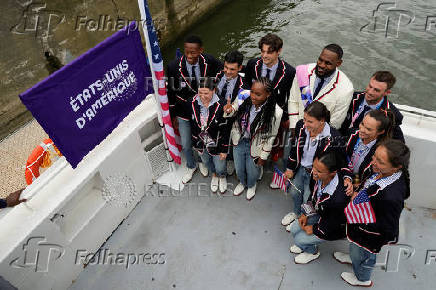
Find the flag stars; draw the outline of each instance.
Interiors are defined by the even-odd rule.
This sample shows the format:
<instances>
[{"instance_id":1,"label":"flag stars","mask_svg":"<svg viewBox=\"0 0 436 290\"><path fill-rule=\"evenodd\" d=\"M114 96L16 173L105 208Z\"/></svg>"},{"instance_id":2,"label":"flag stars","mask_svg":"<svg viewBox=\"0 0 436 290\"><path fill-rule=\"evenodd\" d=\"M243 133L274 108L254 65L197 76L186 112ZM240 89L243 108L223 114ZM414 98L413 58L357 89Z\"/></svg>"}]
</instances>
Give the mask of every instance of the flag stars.
<instances>
[{"instance_id":1,"label":"flag stars","mask_svg":"<svg viewBox=\"0 0 436 290\"><path fill-rule=\"evenodd\" d=\"M159 58L159 54L155 54L154 56L157 61Z\"/></svg>"},{"instance_id":2,"label":"flag stars","mask_svg":"<svg viewBox=\"0 0 436 290\"><path fill-rule=\"evenodd\" d=\"M154 46L158 46L159 45L157 41L156 40L153 44Z\"/></svg>"}]
</instances>

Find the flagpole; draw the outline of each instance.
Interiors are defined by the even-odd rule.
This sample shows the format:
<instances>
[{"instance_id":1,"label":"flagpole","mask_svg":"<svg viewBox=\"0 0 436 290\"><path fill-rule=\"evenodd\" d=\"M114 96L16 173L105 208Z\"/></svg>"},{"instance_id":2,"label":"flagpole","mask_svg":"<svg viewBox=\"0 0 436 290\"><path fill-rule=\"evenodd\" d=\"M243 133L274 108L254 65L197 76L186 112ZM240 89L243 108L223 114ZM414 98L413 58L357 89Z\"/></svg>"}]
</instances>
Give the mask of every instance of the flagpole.
<instances>
[{"instance_id":1,"label":"flagpole","mask_svg":"<svg viewBox=\"0 0 436 290\"><path fill-rule=\"evenodd\" d=\"M157 107L158 121L161 128L163 141L167 157L167 162L169 162L169 167L171 172L175 171L174 160L171 163L172 158L169 152L169 147L166 138L166 134L162 117L160 102L157 95L158 93L158 82L152 68L153 61L151 48L148 36L148 32L146 26L147 21L147 17L145 11L144 0L138 0L138 5L140 10L141 18L141 25L144 37L145 37L146 49L148 59L151 73L154 91L154 95Z\"/></svg>"}]
</instances>

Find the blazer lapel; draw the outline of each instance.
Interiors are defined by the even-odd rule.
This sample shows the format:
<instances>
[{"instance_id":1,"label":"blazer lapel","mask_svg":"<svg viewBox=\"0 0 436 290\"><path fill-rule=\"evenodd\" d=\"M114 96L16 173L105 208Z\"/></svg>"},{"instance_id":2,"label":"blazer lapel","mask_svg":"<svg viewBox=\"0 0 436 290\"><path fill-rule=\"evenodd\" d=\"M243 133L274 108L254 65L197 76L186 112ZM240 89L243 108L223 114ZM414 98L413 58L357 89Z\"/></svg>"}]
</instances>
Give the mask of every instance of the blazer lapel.
<instances>
[{"instance_id":1,"label":"blazer lapel","mask_svg":"<svg viewBox=\"0 0 436 290\"><path fill-rule=\"evenodd\" d=\"M340 71L336 70L333 77L332 78L329 83L326 84L320 91L316 99L317 99L321 98L324 94L328 92L332 89L334 84L337 82L338 74L338 72Z\"/></svg>"},{"instance_id":2,"label":"blazer lapel","mask_svg":"<svg viewBox=\"0 0 436 290\"><path fill-rule=\"evenodd\" d=\"M281 80L282 80L285 73L283 61L279 59L278 65L273 81L274 90L278 86Z\"/></svg>"},{"instance_id":3,"label":"blazer lapel","mask_svg":"<svg viewBox=\"0 0 436 290\"><path fill-rule=\"evenodd\" d=\"M255 69L256 76L255 76L258 80L261 77L262 73L262 68L263 62L261 58L258 58L260 59L256 62Z\"/></svg>"},{"instance_id":4,"label":"blazer lapel","mask_svg":"<svg viewBox=\"0 0 436 290\"><path fill-rule=\"evenodd\" d=\"M231 101L232 102L234 101L243 85L243 81L242 77L238 75L237 80L233 89Z\"/></svg>"},{"instance_id":5,"label":"blazer lapel","mask_svg":"<svg viewBox=\"0 0 436 290\"><path fill-rule=\"evenodd\" d=\"M359 170L359 172L362 172L362 176L366 170L370 168L371 160L372 162L372 157L374 154L376 147L376 145L374 145L370 150L365 157L363 161L360 165Z\"/></svg>"},{"instance_id":6,"label":"blazer lapel","mask_svg":"<svg viewBox=\"0 0 436 290\"><path fill-rule=\"evenodd\" d=\"M356 98L353 99L352 114L351 116L353 116L356 111L360 105L362 98L361 99L362 94L364 97L364 93L362 93L358 95L357 94Z\"/></svg>"},{"instance_id":7,"label":"blazer lapel","mask_svg":"<svg viewBox=\"0 0 436 290\"><path fill-rule=\"evenodd\" d=\"M312 96L313 94L315 89L314 87L316 76L315 70L316 66L309 72L308 78L309 76L309 81L310 91L312 92ZM318 95L320 95L319 93Z\"/></svg>"},{"instance_id":8,"label":"blazer lapel","mask_svg":"<svg viewBox=\"0 0 436 290\"><path fill-rule=\"evenodd\" d=\"M182 56L179 63L179 71L181 76L187 87L192 90L191 83L189 79L189 74L187 68L185 57L186 56Z\"/></svg>"},{"instance_id":9,"label":"blazer lapel","mask_svg":"<svg viewBox=\"0 0 436 290\"><path fill-rule=\"evenodd\" d=\"M194 116L194 120L197 124L198 127L201 128L200 110L200 107L197 101L198 96L197 96L193 98L192 105Z\"/></svg>"},{"instance_id":10,"label":"blazer lapel","mask_svg":"<svg viewBox=\"0 0 436 290\"><path fill-rule=\"evenodd\" d=\"M207 72L208 64L206 60L203 55L200 54L199 59L200 75L202 77L206 77L207 73L205 72Z\"/></svg>"},{"instance_id":11,"label":"blazer lapel","mask_svg":"<svg viewBox=\"0 0 436 290\"><path fill-rule=\"evenodd\" d=\"M208 118L207 127L208 129L210 126L211 122L213 122L216 116L216 114L218 110L220 105L218 100L214 105L213 105L209 107L209 114Z\"/></svg>"},{"instance_id":12,"label":"blazer lapel","mask_svg":"<svg viewBox=\"0 0 436 290\"><path fill-rule=\"evenodd\" d=\"M256 116L253 121L250 127L250 133L253 139L254 137L258 132L261 129L260 126L258 126L260 119L262 115L262 109Z\"/></svg>"},{"instance_id":13,"label":"blazer lapel","mask_svg":"<svg viewBox=\"0 0 436 290\"><path fill-rule=\"evenodd\" d=\"M217 84L219 84L224 75L224 71L220 71L216 76L216 80Z\"/></svg>"}]
</instances>

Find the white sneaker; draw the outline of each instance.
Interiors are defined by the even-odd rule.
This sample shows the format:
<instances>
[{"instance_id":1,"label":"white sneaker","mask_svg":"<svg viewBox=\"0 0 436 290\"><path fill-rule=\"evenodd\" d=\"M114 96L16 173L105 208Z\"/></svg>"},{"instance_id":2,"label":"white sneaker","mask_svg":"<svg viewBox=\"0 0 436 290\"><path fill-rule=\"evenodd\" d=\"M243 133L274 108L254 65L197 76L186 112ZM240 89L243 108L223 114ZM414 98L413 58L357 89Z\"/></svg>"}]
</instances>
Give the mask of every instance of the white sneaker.
<instances>
[{"instance_id":1,"label":"white sneaker","mask_svg":"<svg viewBox=\"0 0 436 290\"><path fill-rule=\"evenodd\" d=\"M216 176L212 176L211 185L211 191L214 193L216 193L218 189L219 185L219 178Z\"/></svg>"},{"instance_id":2,"label":"white sneaker","mask_svg":"<svg viewBox=\"0 0 436 290\"><path fill-rule=\"evenodd\" d=\"M200 173L205 177L207 177L209 172L208 171L207 165L206 167L203 163L199 163L199 165Z\"/></svg>"},{"instance_id":3,"label":"white sneaker","mask_svg":"<svg viewBox=\"0 0 436 290\"><path fill-rule=\"evenodd\" d=\"M288 225L287 225L285 229L286 229L287 232L291 232L291 227L292 223Z\"/></svg>"},{"instance_id":4,"label":"white sneaker","mask_svg":"<svg viewBox=\"0 0 436 290\"><path fill-rule=\"evenodd\" d=\"M312 254L304 252L295 257L294 260L296 264L306 264L316 259L320 256L320 254L319 252L315 254Z\"/></svg>"},{"instance_id":5,"label":"white sneaker","mask_svg":"<svg viewBox=\"0 0 436 290\"><path fill-rule=\"evenodd\" d=\"M261 168L260 166L260 173L258 178L258 182L259 181L262 179L264 171L263 169L263 165Z\"/></svg>"},{"instance_id":6,"label":"white sneaker","mask_svg":"<svg viewBox=\"0 0 436 290\"><path fill-rule=\"evenodd\" d=\"M349 254L344 253L340 252L334 252L333 255L334 259L343 264L352 264L351 258L350 258Z\"/></svg>"},{"instance_id":7,"label":"white sneaker","mask_svg":"<svg viewBox=\"0 0 436 290\"><path fill-rule=\"evenodd\" d=\"M185 184L192 180L193 175L197 168L196 167L194 168L187 168L185 175L182 178L182 183Z\"/></svg>"},{"instance_id":8,"label":"white sneaker","mask_svg":"<svg viewBox=\"0 0 436 290\"><path fill-rule=\"evenodd\" d=\"M291 245L290 250L291 253L298 254L300 254L304 251L296 245Z\"/></svg>"},{"instance_id":9,"label":"white sneaker","mask_svg":"<svg viewBox=\"0 0 436 290\"><path fill-rule=\"evenodd\" d=\"M220 193L225 193L227 189L227 181L225 175L224 177L220 177L219 180L219 189Z\"/></svg>"},{"instance_id":10,"label":"white sneaker","mask_svg":"<svg viewBox=\"0 0 436 290\"><path fill-rule=\"evenodd\" d=\"M297 220L297 215L293 212L291 212L284 216L281 222L282 225L285 226L290 225L296 218Z\"/></svg>"},{"instance_id":11,"label":"white sneaker","mask_svg":"<svg viewBox=\"0 0 436 290\"><path fill-rule=\"evenodd\" d=\"M274 189L279 189L280 187L276 184L273 182L271 182L269 186L270 186L271 189L276 190Z\"/></svg>"},{"instance_id":12,"label":"white sneaker","mask_svg":"<svg viewBox=\"0 0 436 290\"><path fill-rule=\"evenodd\" d=\"M246 199L250 201L255 195L256 187L256 183L254 186L247 189L247 194Z\"/></svg>"},{"instance_id":13,"label":"white sneaker","mask_svg":"<svg viewBox=\"0 0 436 290\"><path fill-rule=\"evenodd\" d=\"M238 196L243 193L243 192L245 188L243 184L239 183L235 188L233 191L233 195L236 196Z\"/></svg>"},{"instance_id":14,"label":"white sneaker","mask_svg":"<svg viewBox=\"0 0 436 290\"><path fill-rule=\"evenodd\" d=\"M233 161L229 161L228 159L227 164L227 173L229 176L233 175L233 174L235 170L234 163Z\"/></svg>"},{"instance_id":15,"label":"white sneaker","mask_svg":"<svg viewBox=\"0 0 436 290\"><path fill-rule=\"evenodd\" d=\"M355 275L354 273L346 272L342 272L341 275L341 277L344 281L353 286L357 286L370 287L374 284L373 283L371 280L365 281L359 281Z\"/></svg>"}]
</instances>

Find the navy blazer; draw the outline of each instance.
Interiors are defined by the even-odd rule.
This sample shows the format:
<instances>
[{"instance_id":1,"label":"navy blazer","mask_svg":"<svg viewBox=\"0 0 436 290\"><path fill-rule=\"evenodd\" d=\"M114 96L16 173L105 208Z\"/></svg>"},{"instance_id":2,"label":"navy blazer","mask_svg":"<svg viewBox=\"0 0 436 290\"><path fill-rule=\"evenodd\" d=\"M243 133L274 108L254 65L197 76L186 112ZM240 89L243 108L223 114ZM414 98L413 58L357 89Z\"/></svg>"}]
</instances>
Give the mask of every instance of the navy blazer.
<instances>
[{"instance_id":1,"label":"navy blazer","mask_svg":"<svg viewBox=\"0 0 436 290\"><path fill-rule=\"evenodd\" d=\"M197 92L191 88L191 82L187 68L185 55L170 62L167 67L168 84L167 88L167 92L170 109L170 113L172 117L180 117L186 120L190 120L190 115L186 108L187 108L186 103L190 103ZM223 64L211 55L207 54L201 54L199 57L200 77L216 77L217 73L223 68Z\"/></svg>"},{"instance_id":2,"label":"navy blazer","mask_svg":"<svg viewBox=\"0 0 436 290\"><path fill-rule=\"evenodd\" d=\"M358 173L360 180L365 180L371 173L370 167L373 155L374 155L377 146L377 142L370 150L367 154L362 162L361 162ZM356 144L359 139L359 131L357 131L351 135L347 143L345 148L345 152L347 163L351 160L354 150ZM352 171L347 166L341 170L344 176L350 177L352 179L354 175Z\"/></svg>"},{"instance_id":3,"label":"navy blazer","mask_svg":"<svg viewBox=\"0 0 436 290\"><path fill-rule=\"evenodd\" d=\"M192 137L192 147L202 153L205 148L212 155L218 155L221 153L228 153L229 139L232 123L228 119L223 117L224 113L223 109L226 102L225 100L220 100L209 107L209 115L206 130L211 138L215 142L216 146L206 147L203 141L199 136L201 132L200 110L200 106L197 101L198 95L196 95L190 104L190 112L191 116L190 120Z\"/></svg>"},{"instance_id":4,"label":"navy blazer","mask_svg":"<svg viewBox=\"0 0 436 290\"><path fill-rule=\"evenodd\" d=\"M299 120L296 125L295 132L296 134L294 138L291 142L291 147L290 152L287 163L287 169L293 170L295 174L300 165L301 161L304 151L304 147L307 136L305 129L303 120ZM319 140L316 151L315 156L319 154L323 151L328 151L333 150L344 160L345 160L342 148L343 138L338 131L334 127L330 127L331 136Z\"/></svg>"},{"instance_id":5,"label":"navy blazer","mask_svg":"<svg viewBox=\"0 0 436 290\"><path fill-rule=\"evenodd\" d=\"M367 193L376 218L376 223L364 224L347 224L346 232L349 240L373 253L378 253L381 249L383 245L396 243L398 241L399 229L399 221L402 210L404 207L404 203L407 187L404 175L403 173L400 178L388 186L381 190L377 183L367 188Z\"/></svg>"},{"instance_id":6,"label":"navy blazer","mask_svg":"<svg viewBox=\"0 0 436 290\"><path fill-rule=\"evenodd\" d=\"M353 124L352 122L352 118L355 113L359 108L360 105L363 101L365 96L365 92L354 92L353 97L348 110L347 115L340 129L341 134L345 136L349 136L359 129L359 125L362 121L364 117L364 114L360 114L357 118ZM385 110L388 109L392 111L395 117L395 126L392 133L393 133L392 138L405 142L404 136L400 126L402 124L403 116L397 108L388 100L387 96L385 96L381 105L380 108Z\"/></svg>"},{"instance_id":7,"label":"navy blazer","mask_svg":"<svg viewBox=\"0 0 436 290\"><path fill-rule=\"evenodd\" d=\"M288 118L288 99L290 94L290 90L295 76L295 68L286 62L279 58L278 67L276 73L272 82L277 100L277 103L283 111L282 120L284 117ZM244 85L246 89L251 89L252 84L254 80L260 78L262 74L262 68L263 62L261 58L255 58L248 61L244 71L245 73L244 81Z\"/></svg>"},{"instance_id":8,"label":"navy blazer","mask_svg":"<svg viewBox=\"0 0 436 290\"><path fill-rule=\"evenodd\" d=\"M238 95L239 91L244 87L244 82L242 77L238 74L236 83L235 84L234 88L231 95L231 104L235 100ZM224 71L221 71L217 74L216 79L217 85L220 82L224 75ZM218 92L217 93L218 95Z\"/></svg>"},{"instance_id":9,"label":"navy blazer","mask_svg":"<svg viewBox=\"0 0 436 290\"><path fill-rule=\"evenodd\" d=\"M311 201L316 211L320 216L319 221L313 225L313 234L314 234L321 239L328 240L335 240L345 238L346 234L346 218L344 212L344 210L350 199L346 194L346 190L344 186L342 173L338 172L338 184L333 194L323 193L319 198L317 197L318 183L311 178L310 186L311 194L307 201Z\"/></svg>"}]
</instances>

